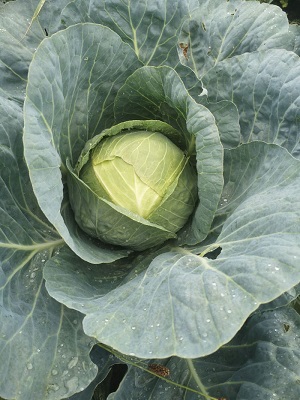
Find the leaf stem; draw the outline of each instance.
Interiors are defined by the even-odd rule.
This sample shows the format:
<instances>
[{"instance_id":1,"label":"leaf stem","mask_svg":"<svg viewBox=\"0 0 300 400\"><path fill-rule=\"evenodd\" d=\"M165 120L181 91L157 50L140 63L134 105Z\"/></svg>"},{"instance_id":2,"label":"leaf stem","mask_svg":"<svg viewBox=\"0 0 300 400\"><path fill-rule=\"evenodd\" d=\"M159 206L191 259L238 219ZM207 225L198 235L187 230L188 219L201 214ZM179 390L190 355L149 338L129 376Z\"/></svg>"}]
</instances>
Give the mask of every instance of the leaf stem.
<instances>
[{"instance_id":1,"label":"leaf stem","mask_svg":"<svg viewBox=\"0 0 300 400\"><path fill-rule=\"evenodd\" d=\"M208 395L208 394L200 378L195 369L192 359L188 359L186 360L192 376L194 379L195 383L196 383L200 390L202 395L207 399L212 399L212 397Z\"/></svg>"}]
</instances>

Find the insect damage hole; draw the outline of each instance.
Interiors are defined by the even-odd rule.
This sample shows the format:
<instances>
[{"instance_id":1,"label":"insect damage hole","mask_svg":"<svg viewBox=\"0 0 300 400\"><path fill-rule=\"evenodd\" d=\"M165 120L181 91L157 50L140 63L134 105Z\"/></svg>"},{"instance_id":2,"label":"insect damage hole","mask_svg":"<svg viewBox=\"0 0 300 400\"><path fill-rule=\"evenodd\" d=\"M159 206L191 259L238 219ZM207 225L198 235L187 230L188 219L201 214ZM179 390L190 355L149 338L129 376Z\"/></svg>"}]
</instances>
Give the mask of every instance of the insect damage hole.
<instances>
[{"instance_id":1,"label":"insect damage hole","mask_svg":"<svg viewBox=\"0 0 300 400\"><path fill-rule=\"evenodd\" d=\"M189 44L187 43L181 43L183 42L179 43L179 46L181 50L182 48L182 53L185 59L188 59L188 57L187 53L189 48Z\"/></svg>"},{"instance_id":2,"label":"insect damage hole","mask_svg":"<svg viewBox=\"0 0 300 400\"><path fill-rule=\"evenodd\" d=\"M216 259L220 254L222 250L223 249L219 246L215 248L210 251L209 251L203 255L205 257L209 259Z\"/></svg>"}]
</instances>

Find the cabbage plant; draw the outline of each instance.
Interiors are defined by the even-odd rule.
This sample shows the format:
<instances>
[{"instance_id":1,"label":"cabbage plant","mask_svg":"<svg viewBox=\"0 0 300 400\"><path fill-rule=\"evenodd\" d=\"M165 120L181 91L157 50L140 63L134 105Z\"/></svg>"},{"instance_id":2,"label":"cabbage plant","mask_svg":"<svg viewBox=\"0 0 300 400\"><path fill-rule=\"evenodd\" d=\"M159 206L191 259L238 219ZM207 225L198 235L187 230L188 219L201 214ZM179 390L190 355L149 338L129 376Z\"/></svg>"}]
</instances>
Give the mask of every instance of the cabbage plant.
<instances>
[{"instance_id":1,"label":"cabbage plant","mask_svg":"<svg viewBox=\"0 0 300 400\"><path fill-rule=\"evenodd\" d=\"M0 138L1 142L0 273L0 395L3 399L92 399L96 386L100 397L110 399L188 399L215 400L300 399L299 368L300 197L300 94L299 26L289 25L285 12L271 4L239 0L164 0L156 1L102 0L16 0L0 6ZM121 364L124 368L121 384L112 390L108 386Z\"/></svg>"}]
</instances>

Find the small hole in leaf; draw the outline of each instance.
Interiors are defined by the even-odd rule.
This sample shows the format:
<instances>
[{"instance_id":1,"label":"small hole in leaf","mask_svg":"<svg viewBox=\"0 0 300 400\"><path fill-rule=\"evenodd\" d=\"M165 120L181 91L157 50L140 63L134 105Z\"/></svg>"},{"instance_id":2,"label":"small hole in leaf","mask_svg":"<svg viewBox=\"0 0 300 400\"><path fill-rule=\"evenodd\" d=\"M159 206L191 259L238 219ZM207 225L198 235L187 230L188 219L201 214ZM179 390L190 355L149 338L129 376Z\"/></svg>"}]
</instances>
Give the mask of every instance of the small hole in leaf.
<instances>
[{"instance_id":1,"label":"small hole in leaf","mask_svg":"<svg viewBox=\"0 0 300 400\"><path fill-rule=\"evenodd\" d=\"M290 328L290 325L286 323L284 323L283 326L285 332L288 332Z\"/></svg>"},{"instance_id":2,"label":"small hole in leaf","mask_svg":"<svg viewBox=\"0 0 300 400\"><path fill-rule=\"evenodd\" d=\"M222 249L220 246L211 251L205 254L204 257L211 259L216 259L218 257L222 250Z\"/></svg>"},{"instance_id":3,"label":"small hole in leaf","mask_svg":"<svg viewBox=\"0 0 300 400\"><path fill-rule=\"evenodd\" d=\"M206 27L204 23L202 21L202 28L205 32L206 31Z\"/></svg>"}]
</instances>

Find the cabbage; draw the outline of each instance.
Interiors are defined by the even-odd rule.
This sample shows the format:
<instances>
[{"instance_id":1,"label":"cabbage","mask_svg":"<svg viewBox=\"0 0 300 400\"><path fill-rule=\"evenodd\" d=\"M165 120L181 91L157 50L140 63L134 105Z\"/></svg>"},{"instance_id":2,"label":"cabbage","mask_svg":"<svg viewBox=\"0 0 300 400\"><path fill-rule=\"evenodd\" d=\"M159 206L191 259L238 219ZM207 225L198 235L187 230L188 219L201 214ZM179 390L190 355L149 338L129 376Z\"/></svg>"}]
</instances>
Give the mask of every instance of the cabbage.
<instances>
[{"instance_id":1,"label":"cabbage","mask_svg":"<svg viewBox=\"0 0 300 400\"><path fill-rule=\"evenodd\" d=\"M300 94L299 26L289 24L286 14L278 6L254 1L232 0L100 0L17 0L1 2L0 13L0 398L30 400L91 399L97 386L97 397L112 399L225 399L229 400L276 399L300 400L299 364L300 200ZM122 363L128 367L119 388L107 388L116 376L114 365Z\"/></svg>"}]
</instances>

